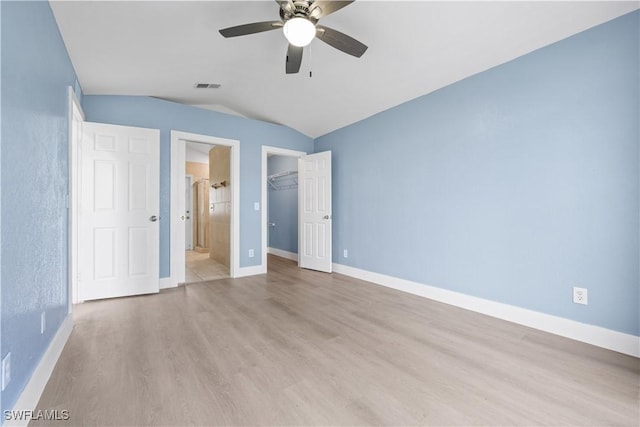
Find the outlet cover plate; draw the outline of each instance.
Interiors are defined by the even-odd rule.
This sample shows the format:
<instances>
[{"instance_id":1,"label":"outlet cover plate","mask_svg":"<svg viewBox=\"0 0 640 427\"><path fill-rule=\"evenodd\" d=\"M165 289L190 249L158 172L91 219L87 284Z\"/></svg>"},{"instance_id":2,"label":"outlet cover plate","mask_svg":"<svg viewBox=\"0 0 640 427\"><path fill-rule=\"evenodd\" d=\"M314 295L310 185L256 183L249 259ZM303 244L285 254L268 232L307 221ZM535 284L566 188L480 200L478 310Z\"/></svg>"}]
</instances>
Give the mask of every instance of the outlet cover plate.
<instances>
[{"instance_id":1,"label":"outlet cover plate","mask_svg":"<svg viewBox=\"0 0 640 427\"><path fill-rule=\"evenodd\" d=\"M585 288L577 287L573 287L573 302L577 304L588 305L588 290Z\"/></svg>"},{"instance_id":2,"label":"outlet cover plate","mask_svg":"<svg viewBox=\"0 0 640 427\"><path fill-rule=\"evenodd\" d=\"M1 389L4 391L8 385L11 379L11 354L10 352L2 359L1 366Z\"/></svg>"}]
</instances>

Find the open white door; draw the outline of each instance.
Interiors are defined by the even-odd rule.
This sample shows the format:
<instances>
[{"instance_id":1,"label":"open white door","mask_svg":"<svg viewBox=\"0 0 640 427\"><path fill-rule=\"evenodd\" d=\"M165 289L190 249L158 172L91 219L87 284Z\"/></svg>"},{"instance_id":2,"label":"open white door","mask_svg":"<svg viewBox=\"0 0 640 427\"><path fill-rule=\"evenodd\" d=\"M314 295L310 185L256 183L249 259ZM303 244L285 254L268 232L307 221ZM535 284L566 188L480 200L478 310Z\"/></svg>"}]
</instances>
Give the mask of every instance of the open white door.
<instances>
[{"instance_id":1,"label":"open white door","mask_svg":"<svg viewBox=\"0 0 640 427\"><path fill-rule=\"evenodd\" d=\"M331 273L332 269L332 206L331 165L331 150L301 157L298 161L299 231L299 267Z\"/></svg>"},{"instance_id":2,"label":"open white door","mask_svg":"<svg viewBox=\"0 0 640 427\"><path fill-rule=\"evenodd\" d=\"M79 286L80 300L86 300L152 293L159 292L159 130L128 127L85 122L80 150L80 182L79 245L80 269Z\"/></svg>"}]
</instances>

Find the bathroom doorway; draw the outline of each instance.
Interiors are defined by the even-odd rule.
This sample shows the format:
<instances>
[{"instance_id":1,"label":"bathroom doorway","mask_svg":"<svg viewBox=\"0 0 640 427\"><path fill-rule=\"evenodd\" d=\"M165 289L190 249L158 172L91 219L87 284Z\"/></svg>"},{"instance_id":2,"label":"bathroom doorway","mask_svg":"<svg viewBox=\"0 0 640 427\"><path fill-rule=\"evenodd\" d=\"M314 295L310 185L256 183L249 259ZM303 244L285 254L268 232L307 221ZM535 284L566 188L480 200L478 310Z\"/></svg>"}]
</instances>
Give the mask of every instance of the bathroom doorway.
<instances>
[{"instance_id":1,"label":"bathroom doorway","mask_svg":"<svg viewBox=\"0 0 640 427\"><path fill-rule=\"evenodd\" d=\"M185 172L187 177L191 176L191 187L186 202L186 217L191 221L185 221L186 244L185 265L185 283L201 282L220 279L229 277L230 230L229 225L231 197L229 170L230 148L197 142L186 142L185 155Z\"/></svg>"}]
</instances>

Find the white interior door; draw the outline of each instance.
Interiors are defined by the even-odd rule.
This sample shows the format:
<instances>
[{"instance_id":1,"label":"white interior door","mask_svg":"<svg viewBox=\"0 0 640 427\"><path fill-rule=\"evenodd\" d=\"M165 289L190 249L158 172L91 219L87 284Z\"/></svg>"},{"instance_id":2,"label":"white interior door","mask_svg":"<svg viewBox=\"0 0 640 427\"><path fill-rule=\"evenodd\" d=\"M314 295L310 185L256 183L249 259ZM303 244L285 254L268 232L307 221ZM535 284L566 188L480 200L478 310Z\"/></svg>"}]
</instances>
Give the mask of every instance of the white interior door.
<instances>
[{"instance_id":1,"label":"white interior door","mask_svg":"<svg viewBox=\"0 0 640 427\"><path fill-rule=\"evenodd\" d=\"M326 272L332 272L332 217L331 152L327 151L301 157L298 161L299 217L299 267Z\"/></svg>"},{"instance_id":2,"label":"white interior door","mask_svg":"<svg viewBox=\"0 0 640 427\"><path fill-rule=\"evenodd\" d=\"M79 246L80 268L79 287L81 300L107 298L159 292L159 130L128 127L85 122L80 150L80 238Z\"/></svg>"}]
</instances>

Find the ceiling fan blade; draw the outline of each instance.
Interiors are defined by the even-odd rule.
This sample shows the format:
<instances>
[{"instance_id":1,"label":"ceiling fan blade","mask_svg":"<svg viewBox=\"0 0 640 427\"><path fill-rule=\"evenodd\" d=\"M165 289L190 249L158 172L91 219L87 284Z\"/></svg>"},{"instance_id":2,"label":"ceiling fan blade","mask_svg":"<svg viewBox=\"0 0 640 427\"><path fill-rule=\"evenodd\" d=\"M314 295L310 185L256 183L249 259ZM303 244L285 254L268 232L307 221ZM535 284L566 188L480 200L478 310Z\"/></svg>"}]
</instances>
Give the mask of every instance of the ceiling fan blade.
<instances>
[{"instance_id":1,"label":"ceiling fan blade","mask_svg":"<svg viewBox=\"0 0 640 427\"><path fill-rule=\"evenodd\" d=\"M278 21L267 21L265 22L259 22L241 25L227 28L219 30L220 34L226 38L240 36L273 30L278 28L282 28L284 22Z\"/></svg>"},{"instance_id":2,"label":"ceiling fan blade","mask_svg":"<svg viewBox=\"0 0 640 427\"><path fill-rule=\"evenodd\" d=\"M311 6L310 11L310 15L317 19L319 19L347 6L356 0L346 1L316 0Z\"/></svg>"},{"instance_id":3,"label":"ceiling fan blade","mask_svg":"<svg viewBox=\"0 0 640 427\"><path fill-rule=\"evenodd\" d=\"M282 10L286 12L293 13L294 9L293 1L289 0L276 0L276 4L277 2Z\"/></svg>"},{"instance_id":4,"label":"ceiling fan blade","mask_svg":"<svg viewBox=\"0 0 640 427\"><path fill-rule=\"evenodd\" d=\"M316 37L331 46L348 54L360 58L368 48L367 46L355 39L345 34L333 29L319 25L316 25L317 30Z\"/></svg>"},{"instance_id":5,"label":"ceiling fan blade","mask_svg":"<svg viewBox=\"0 0 640 427\"><path fill-rule=\"evenodd\" d=\"M303 51L303 47L299 47L289 44L286 57L286 74L291 74L298 73L300 69L301 65Z\"/></svg>"}]
</instances>

